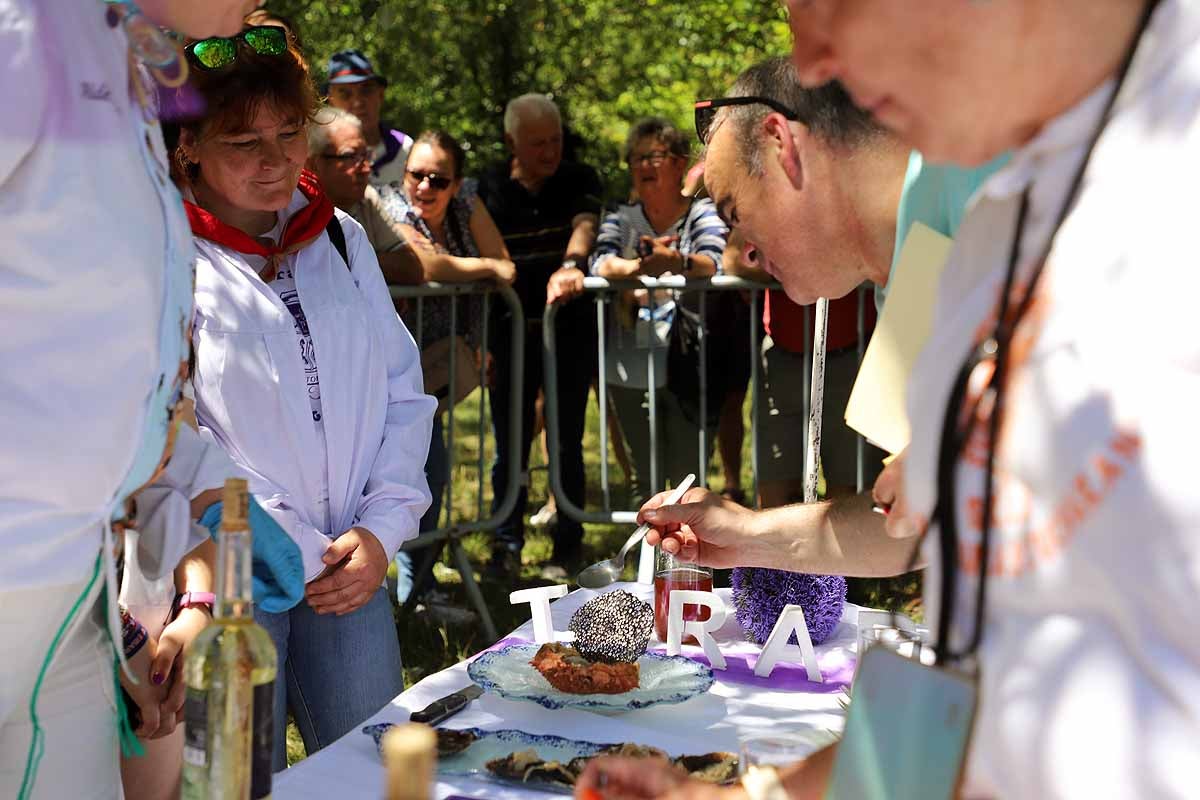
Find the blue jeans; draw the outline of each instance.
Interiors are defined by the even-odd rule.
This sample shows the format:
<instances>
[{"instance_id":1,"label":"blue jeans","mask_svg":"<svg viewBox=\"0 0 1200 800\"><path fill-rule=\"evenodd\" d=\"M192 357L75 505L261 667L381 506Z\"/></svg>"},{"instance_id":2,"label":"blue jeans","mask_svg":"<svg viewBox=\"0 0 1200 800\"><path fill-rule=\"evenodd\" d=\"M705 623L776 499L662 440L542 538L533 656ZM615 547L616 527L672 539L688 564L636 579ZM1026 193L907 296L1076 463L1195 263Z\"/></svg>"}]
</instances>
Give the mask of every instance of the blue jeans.
<instances>
[{"instance_id":1,"label":"blue jeans","mask_svg":"<svg viewBox=\"0 0 1200 800\"><path fill-rule=\"evenodd\" d=\"M424 532L437 529L447 478L449 456L443 432L442 414L435 414L425 469L432 498L432 503L419 522L419 531ZM398 603L402 605L406 602L417 580L416 571L427 554L428 547L411 551L398 551L395 557L397 572L396 594ZM421 581L423 589L428 590L435 585L431 561Z\"/></svg>"},{"instance_id":2,"label":"blue jeans","mask_svg":"<svg viewBox=\"0 0 1200 800\"><path fill-rule=\"evenodd\" d=\"M364 606L344 616L317 615L305 600L287 612L273 614L254 610L255 621L267 630L278 652L278 669L275 687L273 771L286 768L286 726L289 707L294 717L309 756L367 720L404 690L401 657L391 602L382 586Z\"/></svg>"}]
</instances>

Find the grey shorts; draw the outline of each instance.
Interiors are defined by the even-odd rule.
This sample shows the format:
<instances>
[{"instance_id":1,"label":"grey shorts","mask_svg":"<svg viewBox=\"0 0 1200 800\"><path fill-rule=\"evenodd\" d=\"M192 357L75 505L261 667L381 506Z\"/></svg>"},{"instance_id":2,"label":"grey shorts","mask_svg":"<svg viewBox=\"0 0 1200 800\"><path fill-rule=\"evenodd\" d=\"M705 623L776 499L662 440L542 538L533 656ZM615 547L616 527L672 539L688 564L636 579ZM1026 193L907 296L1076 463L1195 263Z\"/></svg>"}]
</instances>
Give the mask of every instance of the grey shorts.
<instances>
[{"instance_id":1,"label":"grey shorts","mask_svg":"<svg viewBox=\"0 0 1200 800\"><path fill-rule=\"evenodd\" d=\"M804 454L806 435L804 356L774 345L770 335L763 338L759 380L760 406L756 433L758 445L759 479L763 482L802 480L804 476ZM827 356L822 423L822 467L827 484L845 487L855 487L857 465L856 446L857 434L845 424L844 414L858 369L857 350L847 349ZM870 487L881 468L882 452L868 444L864 457L864 485Z\"/></svg>"}]
</instances>

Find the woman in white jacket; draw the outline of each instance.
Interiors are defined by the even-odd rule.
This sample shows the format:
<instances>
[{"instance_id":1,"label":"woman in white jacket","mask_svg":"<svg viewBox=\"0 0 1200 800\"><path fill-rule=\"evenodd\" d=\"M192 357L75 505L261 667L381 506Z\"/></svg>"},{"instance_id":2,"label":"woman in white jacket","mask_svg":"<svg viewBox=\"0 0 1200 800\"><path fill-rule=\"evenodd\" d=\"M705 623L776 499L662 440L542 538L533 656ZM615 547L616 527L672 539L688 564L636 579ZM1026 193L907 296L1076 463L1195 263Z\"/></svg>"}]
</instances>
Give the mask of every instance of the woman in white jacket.
<instances>
[{"instance_id":1,"label":"woman in white jacket","mask_svg":"<svg viewBox=\"0 0 1200 800\"><path fill-rule=\"evenodd\" d=\"M195 388L198 421L251 476L251 490L259 502L296 541L304 557L306 600L284 614L255 613L278 647L280 670L276 689L275 770L285 767L285 715L290 705L309 754L325 746L374 713L403 689L400 655L389 598L383 589L386 567L403 540L416 536L419 518L431 502L424 471L435 401L423 393L418 350L395 312L374 253L359 223L333 207L312 174L301 171L307 155L306 128L318 100L302 60L278 28L251 28L237 38L189 47L196 87L210 112L182 128L177 156L191 192L187 208L198 251Z\"/></svg>"}]
</instances>

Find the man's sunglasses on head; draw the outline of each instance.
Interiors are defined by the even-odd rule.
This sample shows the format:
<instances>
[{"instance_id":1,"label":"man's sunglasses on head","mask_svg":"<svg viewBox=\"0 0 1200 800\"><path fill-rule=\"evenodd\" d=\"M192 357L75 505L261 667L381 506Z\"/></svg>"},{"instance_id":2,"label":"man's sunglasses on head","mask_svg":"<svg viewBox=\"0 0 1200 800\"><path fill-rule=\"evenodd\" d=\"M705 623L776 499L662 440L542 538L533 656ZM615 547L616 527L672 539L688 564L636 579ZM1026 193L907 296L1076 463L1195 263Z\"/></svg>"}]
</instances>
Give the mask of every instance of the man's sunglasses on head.
<instances>
[{"instance_id":1,"label":"man's sunglasses on head","mask_svg":"<svg viewBox=\"0 0 1200 800\"><path fill-rule=\"evenodd\" d=\"M287 31L277 26L255 26L246 29L232 37L211 37L188 44L184 51L190 62L200 68L208 70L215 70L230 66L237 58L239 43L244 43L259 55L279 56L288 51Z\"/></svg>"},{"instance_id":2,"label":"man's sunglasses on head","mask_svg":"<svg viewBox=\"0 0 1200 800\"><path fill-rule=\"evenodd\" d=\"M696 132L702 144L707 145L712 125L719 108L750 105L764 105L781 114L790 121L798 121L798 116L795 112L779 102L770 98L755 96L740 96L702 100L695 103L694 108L694 120Z\"/></svg>"}]
</instances>

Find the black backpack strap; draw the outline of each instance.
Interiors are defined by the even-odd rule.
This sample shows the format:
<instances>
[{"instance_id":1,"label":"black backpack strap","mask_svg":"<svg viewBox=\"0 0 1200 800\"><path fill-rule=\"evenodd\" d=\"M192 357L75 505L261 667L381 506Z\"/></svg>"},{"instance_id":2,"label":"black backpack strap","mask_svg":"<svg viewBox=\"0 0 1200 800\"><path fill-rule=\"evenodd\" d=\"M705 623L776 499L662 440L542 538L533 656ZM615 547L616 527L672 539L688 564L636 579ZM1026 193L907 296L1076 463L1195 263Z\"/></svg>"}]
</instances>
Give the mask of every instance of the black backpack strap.
<instances>
[{"instance_id":1,"label":"black backpack strap","mask_svg":"<svg viewBox=\"0 0 1200 800\"><path fill-rule=\"evenodd\" d=\"M339 220L335 214L330 220L326 227L326 231L335 249L339 254L349 270L350 264L345 236Z\"/></svg>"}]
</instances>

